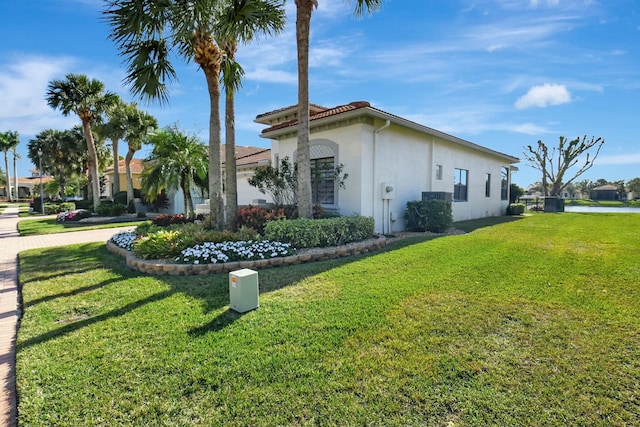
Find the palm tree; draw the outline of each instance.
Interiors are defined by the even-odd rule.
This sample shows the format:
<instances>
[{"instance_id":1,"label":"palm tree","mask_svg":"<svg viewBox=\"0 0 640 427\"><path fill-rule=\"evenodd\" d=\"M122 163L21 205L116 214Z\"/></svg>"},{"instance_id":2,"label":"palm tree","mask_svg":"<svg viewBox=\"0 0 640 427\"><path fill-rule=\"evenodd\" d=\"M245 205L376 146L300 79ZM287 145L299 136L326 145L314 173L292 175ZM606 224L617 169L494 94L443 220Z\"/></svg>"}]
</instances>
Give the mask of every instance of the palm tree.
<instances>
[{"instance_id":1,"label":"palm tree","mask_svg":"<svg viewBox=\"0 0 640 427\"><path fill-rule=\"evenodd\" d=\"M11 150L15 153L16 146L20 143L19 136L17 131L8 131L0 134L0 148L4 153L4 157L6 174L5 187L5 191L9 201L13 201L13 197L11 189L10 180L10 175L8 163L8 154ZM17 197L17 181L15 191ZM15 168L15 162L14 163L14 170ZM15 154L13 159L15 160Z\"/></svg>"},{"instance_id":2,"label":"palm tree","mask_svg":"<svg viewBox=\"0 0 640 427\"><path fill-rule=\"evenodd\" d=\"M186 215L192 218L194 211L191 190L198 180L203 180L206 176L208 164L207 157L207 147L195 136L186 135L179 130L175 124L155 133L150 139L154 147L151 154L144 161L144 171L142 177L142 188L152 203L157 194L180 188L183 192Z\"/></svg>"},{"instance_id":3,"label":"palm tree","mask_svg":"<svg viewBox=\"0 0 640 427\"><path fill-rule=\"evenodd\" d=\"M97 132L105 138L110 139L112 143L113 161L114 174L113 183L114 193L120 191L119 158L119 149L118 145L120 140L124 139L126 132L126 119L125 110L126 104L118 97L112 106L106 111L108 121L95 128Z\"/></svg>"},{"instance_id":4,"label":"palm tree","mask_svg":"<svg viewBox=\"0 0 640 427\"><path fill-rule=\"evenodd\" d=\"M269 4L258 2L254 5L261 7L259 19L252 18L251 14L256 14L255 10L245 8L243 2L233 1L227 13L225 29L221 30L218 39L223 52L222 69L222 81L225 91L225 183L227 228L235 230L235 220L238 208L237 197L237 177L235 149L235 93L240 88L244 71L240 65L235 59L239 43L246 43L254 39L257 33L278 33L284 28L285 20L280 9L276 8ZM252 19L255 25L251 26L241 24Z\"/></svg>"},{"instance_id":5,"label":"palm tree","mask_svg":"<svg viewBox=\"0 0 640 427\"><path fill-rule=\"evenodd\" d=\"M209 132L209 193L212 221L219 228L223 228L221 160L220 85L220 69L223 53L216 39L217 35L227 35L232 33L239 36L257 31L270 33L277 29L265 20L275 13L282 18L284 14L281 0L165 0L160 6L156 0L108 0L107 19L112 28L111 38L129 64L126 83L130 85L133 93L149 100L156 99L165 103L168 99L167 81L176 79L176 73L170 61L170 53L176 53L188 62L193 61L202 69L206 79L210 103ZM244 11L241 20L234 20L240 10ZM263 14L264 9L270 11L268 15Z\"/></svg>"},{"instance_id":6,"label":"palm tree","mask_svg":"<svg viewBox=\"0 0 640 427\"><path fill-rule=\"evenodd\" d=\"M12 146L13 161L13 165L15 189L15 193L16 201L18 201L19 197L19 187L18 183L17 166L17 159L21 159L22 158L20 154L18 153L17 149L17 145L13 147Z\"/></svg>"},{"instance_id":7,"label":"palm tree","mask_svg":"<svg viewBox=\"0 0 640 427\"><path fill-rule=\"evenodd\" d=\"M309 81L308 72L309 56L310 24L313 8L318 6L317 0L295 0L296 8L296 31L298 74L298 129L297 152L298 178L298 211L300 217L312 218L313 214L310 159L309 136ZM377 9L383 0L356 0L355 14L360 17L366 8L369 12Z\"/></svg>"},{"instance_id":8,"label":"palm tree","mask_svg":"<svg viewBox=\"0 0 640 427\"><path fill-rule=\"evenodd\" d=\"M98 171L98 157L92 129L93 125L101 122L102 116L116 101L116 95L110 92L105 92L103 83L95 79L89 79L85 74L66 74L66 80L54 80L49 83L47 94L47 102L53 109L60 109L65 117L74 112L81 119L83 131L88 150L94 211L98 209L100 200L100 193Z\"/></svg>"},{"instance_id":9,"label":"palm tree","mask_svg":"<svg viewBox=\"0 0 640 427\"><path fill-rule=\"evenodd\" d=\"M156 130L158 123L155 117L143 111L139 110L135 103L126 106L124 110L125 121L126 141L128 145L128 150L125 159L125 171L127 183L127 201L133 200L134 194L133 182L131 168L131 162L136 151L141 149L143 144L148 142L150 135Z\"/></svg>"}]
</instances>

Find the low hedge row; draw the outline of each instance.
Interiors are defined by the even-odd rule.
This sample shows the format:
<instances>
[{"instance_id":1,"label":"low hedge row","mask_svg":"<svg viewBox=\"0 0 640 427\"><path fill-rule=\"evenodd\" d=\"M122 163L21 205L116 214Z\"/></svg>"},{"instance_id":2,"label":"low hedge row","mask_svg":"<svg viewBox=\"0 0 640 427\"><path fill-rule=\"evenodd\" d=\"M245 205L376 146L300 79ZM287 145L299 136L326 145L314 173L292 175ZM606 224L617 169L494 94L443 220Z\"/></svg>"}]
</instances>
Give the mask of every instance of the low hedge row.
<instances>
[{"instance_id":1,"label":"low hedge row","mask_svg":"<svg viewBox=\"0 0 640 427\"><path fill-rule=\"evenodd\" d=\"M269 240L289 243L296 248L304 248L336 246L358 241L366 240L374 235L374 222L373 218L361 216L352 216L321 219L301 219L270 221L265 225L264 237Z\"/></svg>"}]
</instances>

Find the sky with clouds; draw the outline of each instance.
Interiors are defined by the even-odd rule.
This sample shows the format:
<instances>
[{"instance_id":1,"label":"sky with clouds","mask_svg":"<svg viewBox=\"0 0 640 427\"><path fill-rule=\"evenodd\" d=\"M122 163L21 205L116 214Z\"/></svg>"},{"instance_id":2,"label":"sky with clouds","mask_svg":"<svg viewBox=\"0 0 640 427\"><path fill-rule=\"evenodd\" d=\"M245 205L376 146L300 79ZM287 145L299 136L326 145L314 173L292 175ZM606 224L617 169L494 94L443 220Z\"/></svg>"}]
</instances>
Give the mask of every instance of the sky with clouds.
<instances>
[{"instance_id":1,"label":"sky with clouds","mask_svg":"<svg viewBox=\"0 0 640 427\"><path fill-rule=\"evenodd\" d=\"M310 100L327 108L359 100L369 101L374 107L521 159L525 147L540 140L555 146L559 137L602 136L606 141L594 167L582 177L589 179L626 180L640 176L640 2L633 0L384 0L380 10L362 18L353 17L353 4L345 0L320 0L312 19L310 66ZM19 176L27 176L33 166L25 154L28 141L45 128L68 129L77 123L76 117L66 117L48 107L44 98L48 82L70 73L82 73L105 82L106 87L129 101L137 101L122 84L126 68L109 38L109 28L100 15L105 3L100 0L34 0L0 2L0 130L17 130L21 136ZM297 91L294 1L288 0L286 6L289 24L278 38L263 38L240 49L237 57L246 73L242 88L236 97L237 144L268 147L270 142L259 137L262 125L254 123L255 115L297 103ZM140 104L164 125L176 123L182 128L206 138L208 122L208 97L203 73L193 64L175 60L179 80L171 85L169 106ZM513 182L525 187L541 178L537 171L521 161Z\"/></svg>"}]
</instances>

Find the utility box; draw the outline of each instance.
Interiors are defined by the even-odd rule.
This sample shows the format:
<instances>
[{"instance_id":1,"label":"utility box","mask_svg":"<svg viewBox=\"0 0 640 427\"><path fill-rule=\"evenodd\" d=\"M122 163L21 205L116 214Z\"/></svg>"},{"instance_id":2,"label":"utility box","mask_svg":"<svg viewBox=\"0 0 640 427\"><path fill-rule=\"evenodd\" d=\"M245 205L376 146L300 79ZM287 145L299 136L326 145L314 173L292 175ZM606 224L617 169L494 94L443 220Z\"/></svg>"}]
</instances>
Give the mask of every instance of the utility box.
<instances>
[{"instance_id":1,"label":"utility box","mask_svg":"<svg viewBox=\"0 0 640 427\"><path fill-rule=\"evenodd\" d=\"M258 272L250 269L241 269L229 273L229 284L230 308L236 312L243 313L255 309L259 306Z\"/></svg>"}]
</instances>

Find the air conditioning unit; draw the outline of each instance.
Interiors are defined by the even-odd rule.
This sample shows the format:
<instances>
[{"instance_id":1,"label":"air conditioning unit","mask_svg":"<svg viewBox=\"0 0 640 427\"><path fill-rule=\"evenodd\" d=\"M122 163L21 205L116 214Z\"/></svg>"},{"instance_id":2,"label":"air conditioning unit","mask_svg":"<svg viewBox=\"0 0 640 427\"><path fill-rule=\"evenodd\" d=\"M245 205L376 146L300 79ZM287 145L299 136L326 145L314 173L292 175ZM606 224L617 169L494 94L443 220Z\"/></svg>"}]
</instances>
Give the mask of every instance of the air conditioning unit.
<instances>
[{"instance_id":1,"label":"air conditioning unit","mask_svg":"<svg viewBox=\"0 0 640 427\"><path fill-rule=\"evenodd\" d=\"M447 192L422 192L422 200L442 200L448 202L452 202L453 198L453 193Z\"/></svg>"}]
</instances>

